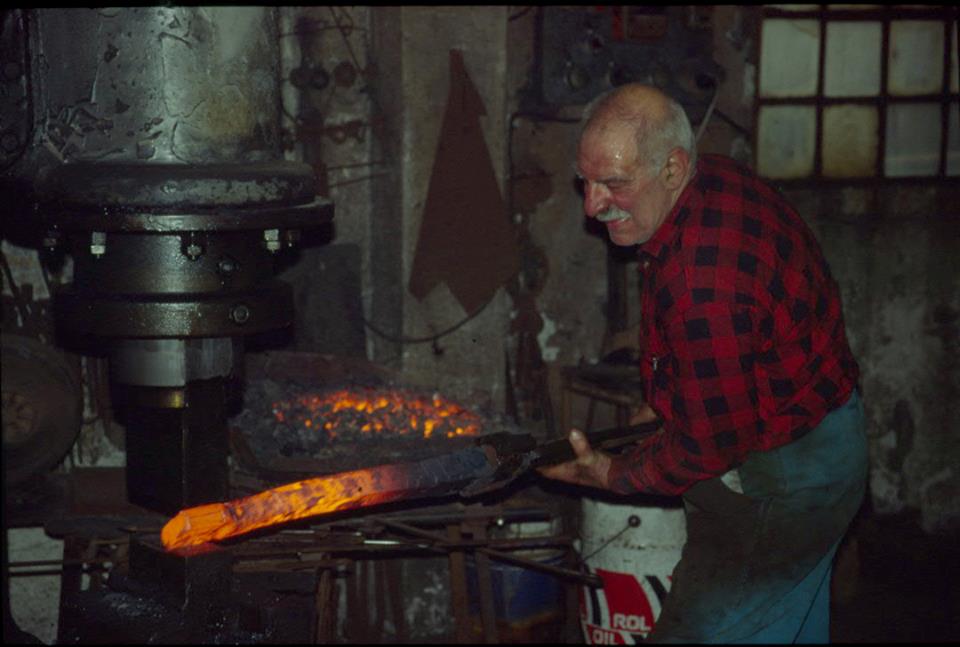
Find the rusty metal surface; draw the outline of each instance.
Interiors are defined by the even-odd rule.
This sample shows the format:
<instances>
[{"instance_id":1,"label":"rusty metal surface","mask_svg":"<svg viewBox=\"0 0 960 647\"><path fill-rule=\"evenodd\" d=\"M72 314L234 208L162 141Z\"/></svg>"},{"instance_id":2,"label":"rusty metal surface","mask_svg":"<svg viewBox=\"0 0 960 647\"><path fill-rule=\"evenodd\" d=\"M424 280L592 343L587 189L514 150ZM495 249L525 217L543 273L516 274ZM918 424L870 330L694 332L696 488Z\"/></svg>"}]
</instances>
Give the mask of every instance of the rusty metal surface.
<instances>
[{"instance_id":1,"label":"rusty metal surface","mask_svg":"<svg viewBox=\"0 0 960 647\"><path fill-rule=\"evenodd\" d=\"M451 604L455 622L455 634L457 643L464 644L471 642L472 634L469 617L468 595L466 577L466 564L464 551L454 548L449 553L449 562L451 593ZM462 539L459 524L451 524L447 526L446 535L447 540L454 544L459 543Z\"/></svg>"},{"instance_id":2,"label":"rusty metal surface","mask_svg":"<svg viewBox=\"0 0 960 647\"><path fill-rule=\"evenodd\" d=\"M318 581L316 596L316 610L317 618L316 631L313 642L317 644L329 644L333 642L335 635L337 613L337 602L336 589L334 581L334 571L329 568L323 568Z\"/></svg>"},{"instance_id":3,"label":"rusty metal surface","mask_svg":"<svg viewBox=\"0 0 960 647\"><path fill-rule=\"evenodd\" d=\"M492 545L501 545L497 541L488 539L484 533L477 534L476 529L484 525L473 520L468 523L477 541L464 543L462 539L454 543L442 535L423 530L397 520L379 519L386 525L402 533L406 533L431 541L430 548L436 550L458 549L462 544L488 557L540 571L595 587L602 586L602 582L597 576L587 573L582 573L523 558L505 551L488 547ZM536 541L551 545L561 544L565 541L554 536L553 538L540 538ZM522 543L514 544L510 548L530 548Z\"/></svg>"},{"instance_id":4,"label":"rusty metal surface","mask_svg":"<svg viewBox=\"0 0 960 647\"><path fill-rule=\"evenodd\" d=\"M313 201L317 192L316 178L312 167L306 163L279 160L244 164L228 163L191 164L118 162L85 163L60 166L51 172L41 185L45 203L73 211L92 208L117 207L187 213L199 208L223 207L234 208L275 205L296 205Z\"/></svg>"},{"instance_id":5,"label":"rusty metal surface","mask_svg":"<svg viewBox=\"0 0 960 647\"><path fill-rule=\"evenodd\" d=\"M478 550L474 555L476 566L478 585L480 596L480 608L484 642L488 644L496 644L500 642L497 624L492 575L490 565L490 553L486 550ZM465 528L477 539L482 540L486 538L486 525L474 522L469 524L465 524Z\"/></svg>"},{"instance_id":6,"label":"rusty metal surface","mask_svg":"<svg viewBox=\"0 0 960 647\"><path fill-rule=\"evenodd\" d=\"M425 558L444 552L465 554L488 550L489 559L499 559L499 553L547 544L570 548L569 536L512 538L494 536L498 519L538 519L550 514L545 509L452 505L360 517L262 535L187 555L168 554L161 550L155 528L133 528L134 520L120 525L130 530L129 557L108 560L102 550L93 550L104 542L126 551L125 539L66 538L71 548L61 566L77 577L86 569L93 573L105 562L115 574L92 591L80 591L78 586L64 589L62 642L98 642L106 636L136 636L140 641L189 642L185 636L205 636L200 642L257 642L283 635L285 642L335 641L338 598L334 580L345 579L348 597L348 640L381 641L387 632L387 620L392 618L395 631L391 638L401 642L411 628L405 626L403 589L397 560ZM465 589L459 603L451 606L468 642L484 639L471 621L465 569L460 576ZM209 614L218 621L206 630L190 627L185 616L197 618ZM221 584L219 589L200 579L205 576ZM446 526L438 532L426 531L425 526ZM230 582L224 581L222 567L232 574ZM469 527L469 536L460 535L460 527ZM285 586L283 596L271 589Z\"/></svg>"},{"instance_id":7,"label":"rusty metal surface","mask_svg":"<svg viewBox=\"0 0 960 647\"><path fill-rule=\"evenodd\" d=\"M312 166L296 162L274 161L246 165L217 163L200 165L127 163L82 163L57 167L38 184L41 217L48 227L64 231L115 231L165 233L192 231L233 231L317 227L332 220L333 207L329 200L316 197L317 185Z\"/></svg>"},{"instance_id":8,"label":"rusty metal surface","mask_svg":"<svg viewBox=\"0 0 960 647\"><path fill-rule=\"evenodd\" d=\"M47 116L40 128L58 155L68 161L120 159L198 163L222 160L256 162L265 156L279 157L278 115L279 81L275 65L280 56L276 9L269 7L142 7L126 8L50 8L31 11L34 28L30 51L37 64L38 113Z\"/></svg>"},{"instance_id":9,"label":"rusty metal surface","mask_svg":"<svg viewBox=\"0 0 960 647\"><path fill-rule=\"evenodd\" d=\"M152 210L117 208L102 210L98 212L72 212L69 217L56 211L44 219L49 226L65 231L102 231L172 233L196 231L236 231L280 229L285 230L328 226L333 216L333 205L328 200L317 198L303 205L252 207L242 209L231 209L218 207L193 209L190 213L181 213L161 208Z\"/></svg>"}]
</instances>

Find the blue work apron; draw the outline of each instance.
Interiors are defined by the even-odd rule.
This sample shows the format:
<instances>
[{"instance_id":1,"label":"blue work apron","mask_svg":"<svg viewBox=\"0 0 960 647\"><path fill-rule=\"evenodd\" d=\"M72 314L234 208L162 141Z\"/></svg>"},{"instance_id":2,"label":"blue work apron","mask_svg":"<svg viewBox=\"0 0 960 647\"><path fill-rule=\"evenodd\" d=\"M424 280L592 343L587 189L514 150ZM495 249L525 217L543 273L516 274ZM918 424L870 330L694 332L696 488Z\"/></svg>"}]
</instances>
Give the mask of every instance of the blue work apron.
<instances>
[{"instance_id":1,"label":"blue work apron","mask_svg":"<svg viewBox=\"0 0 960 647\"><path fill-rule=\"evenodd\" d=\"M839 543L860 506L865 494L868 460L862 403L856 389L844 405L828 414L814 430L795 441L777 449L751 454L738 469L743 494L733 491L718 478L700 482L684 493L687 524L687 541L673 575L671 590L648 642L761 643L829 643L829 591L833 557Z\"/></svg>"}]
</instances>

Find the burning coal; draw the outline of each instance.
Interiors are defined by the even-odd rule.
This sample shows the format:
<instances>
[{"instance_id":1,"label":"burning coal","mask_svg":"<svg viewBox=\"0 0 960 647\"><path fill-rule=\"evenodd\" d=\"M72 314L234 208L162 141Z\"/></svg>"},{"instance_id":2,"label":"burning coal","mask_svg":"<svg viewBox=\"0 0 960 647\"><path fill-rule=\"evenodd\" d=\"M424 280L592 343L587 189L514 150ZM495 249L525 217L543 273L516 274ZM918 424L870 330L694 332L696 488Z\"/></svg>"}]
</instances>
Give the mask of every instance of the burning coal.
<instances>
[{"instance_id":1,"label":"burning coal","mask_svg":"<svg viewBox=\"0 0 960 647\"><path fill-rule=\"evenodd\" d=\"M332 392L300 395L295 398L273 402L272 412L276 421L294 427L315 431L318 436L332 442L354 442L361 439L386 435L420 435L424 438L471 436L479 434L482 424L480 416L435 394L426 396L399 389L372 389L352 390L340 389Z\"/></svg>"},{"instance_id":2,"label":"burning coal","mask_svg":"<svg viewBox=\"0 0 960 647\"><path fill-rule=\"evenodd\" d=\"M280 445L281 453L315 455L321 450L329 454L327 463L349 471L297 481L239 499L184 509L166 524L160 537L167 551L235 537L263 528L344 510L423 496L441 496L453 493L493 469L486 454L475 446L439 456L418 459L429 443L457 439L464 443L483 432L485 418L436 394L426 395L405 389L366 387L297 393L295 385L275 385L270 399L260 401L271 415L256 405L237 419L253 429L262 421L270 425L269 433L258 439L261 445ZM417 447L395 448L416 462L388 462L395 457L380 446L402 437ZM383 464L368 468L370 458L384 460Z\"/></svg>"}]
</instances>

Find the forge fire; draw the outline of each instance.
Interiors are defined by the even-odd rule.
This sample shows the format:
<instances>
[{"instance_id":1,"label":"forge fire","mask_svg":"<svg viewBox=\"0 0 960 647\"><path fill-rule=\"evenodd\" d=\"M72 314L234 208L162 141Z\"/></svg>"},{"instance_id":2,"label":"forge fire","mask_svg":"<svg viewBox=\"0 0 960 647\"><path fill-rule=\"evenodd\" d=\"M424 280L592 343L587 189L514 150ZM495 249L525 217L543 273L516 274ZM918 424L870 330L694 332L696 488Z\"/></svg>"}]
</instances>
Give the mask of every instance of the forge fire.
<instances>
[{"instance_id":1,"label":"forge fire","mask_svg":"<svg viewBox=\"0 0 960 647\"><path fill-rule=\"evenodd\" d=\"M369 506L428 493L443 494L454 491L489 468L486 456L480 449L469 449L412 463L389 464L340 472L297 481L236 500L184 509L164 527L161 537L165 549L173 550L242 535L257 529L351 508ZM279 429L286 429L312 438L313 444L333 448L340 446L355 447L356 442L371 441L378 445L385 440L402 436L416 442L478 436L484 429L484 420L480 415L437 394L426 395L407 389L366 387L301 393L285 398L271 398L272 423ZM389 454L382 454L383 461L390 462ZM341 468L346 464L337 460Z\"/></svg>"},{"instance_id":2,"label":"forge fire","mask_svg":"<svg viewBox=\"0 0 960 647\"><path fill-rule=\"evenodd\" d=\"M480 416L436 394L428 396L401 389L367 389L358 390L342 389L324 393L306 393L290 399L276 401L272 405L272 412L276 421L291 426L316 431L319 437L330 442L352 442L373 436L415 434L428 438L440 436L449 438L478 435L482 425Z\"/></svg>"}]
</instances>

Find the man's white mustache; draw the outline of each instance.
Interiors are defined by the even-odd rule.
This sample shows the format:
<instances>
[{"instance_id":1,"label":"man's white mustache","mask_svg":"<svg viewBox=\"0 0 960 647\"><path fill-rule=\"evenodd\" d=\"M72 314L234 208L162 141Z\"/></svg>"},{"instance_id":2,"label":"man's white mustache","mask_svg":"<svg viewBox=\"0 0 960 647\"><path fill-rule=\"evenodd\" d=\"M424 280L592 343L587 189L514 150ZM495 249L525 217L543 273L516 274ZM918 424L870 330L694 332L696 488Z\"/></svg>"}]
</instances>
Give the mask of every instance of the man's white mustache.
<instances>
[{"instance_id":1,"label":"man's white mustache","mask_svg":"<svg viewBox=\"0 0 960 647\"><path fill-rule=\"evenodd\" d=\"M610 207L604 212L597 214L596 219L602 222L607 222L629 218L631 214L628 212L615 207Z\"/></svg>"}]
</instances>

